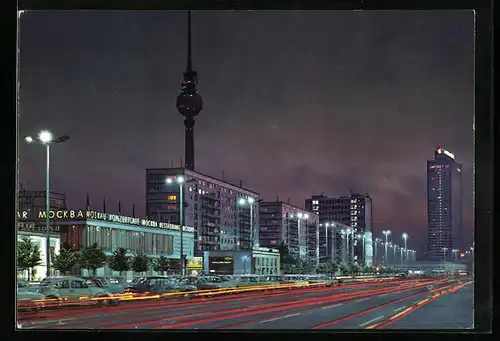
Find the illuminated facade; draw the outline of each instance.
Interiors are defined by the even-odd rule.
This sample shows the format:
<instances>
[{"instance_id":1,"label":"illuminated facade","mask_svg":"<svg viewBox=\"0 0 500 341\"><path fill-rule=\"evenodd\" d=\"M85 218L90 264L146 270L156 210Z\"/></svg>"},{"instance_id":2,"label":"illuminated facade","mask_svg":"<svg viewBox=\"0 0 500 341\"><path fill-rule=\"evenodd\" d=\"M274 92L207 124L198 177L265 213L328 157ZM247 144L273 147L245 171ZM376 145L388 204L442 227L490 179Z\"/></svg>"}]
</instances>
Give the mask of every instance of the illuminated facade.
<instances>
[{"instance_id":1,"label":"illuminated facade","mask_svg":"<svg viewBox=\"0 0 500 341\"><path fill-rule=\"evenodd\" d=\"M250 249L252 244L257 246L259 225L258 193L209 176L198 172L183 168L146 169L146 208L147 216L156 220L179 224L180 218L179 206L180 204L179 185L166 183L167 178L174 179L178 176L183 176L186 182L184 186L184 213L186 225L194 227L194 246L196 255L201 256L204 251L216 251ZM254 242L250 242L250 209L248 205L244 206L238 205L239 199L254 198L254 205L251 210L253 215Z\"/></svg>"},{"instance_id":2,"label":"illuminated facade","mask_svg":"<svg viewBox=\"0 0 500 341\"><path fill-rule=\"evenodd\" d=\"M259 242L261 247L277 247L282 241L286 242L291 256L312 262L317 265L319 261L319 217L305 210L281 201L271 201L269 202L261 202L259 206Z\"/></svg>"},{"instance_id":3,"label":"illuminated facade","mask_svg":"<svg viewBox=\"0 0 500 341\"><path fill-rule=\"evenodd\" d=\"M310 211L319 217L319 221L321 225L319 232L319 256L321 261L333 260L338 261L354 261L360 264L371 265L373 256L372 233L372 198L367 194L362 194L350 193L350 195L341 197L334 198L323 195L315 195L305 201L306 210ZM342 231L349 231L349 234L342 234Z\"/></svg>"},{"instance_id":4,"label":"illuminated facade","mask_svg":"<svg viewBox=\"0 0 500 341\"><path fill-rule=\"evenodd\" d=\"M463 245L461 240L462 232L462 165L455 161L455 156L450 152L438 146L435 151L435 159L427 161L427 192L428 214L428 236L427 255L429 259L438 260L451 259L452 249L462 249Z\"/></svg>"},{"instance_id":5,"label":"illuminated facade","mask_svg":"<svg viewBox=\"0 0 500 341\"><path fill-rule=\"evenodd\" d=\"M54 238L50 242L54 245L56 254L61 244L68 244L72 249L77 250L91 245L96 241L108 257L117 249L121 247L127 249L128 255L132 256L139 251L146 253L151 259L164 256L172 260L172 267L176 269L176 264L180 266L180 235L179 226L171 224L149 220L87 210L51 210L49 216ZM39 238L43 238L45 227L45 212L41 212L36 216L28 215L27 211L19 211L18 216L18 225L19 235L29 235L40 234ZM184 251L189 261L193 256L193 228L185 225L183 234L184 244ZM97 270L97 276L116 276L106 263L105 267ZM82 275L88 274L86 270L81 270ZM125 276L130 277L133 275L131 271ZM151 268L147 274L154 274ZM41 276L45 272L38 272Z\"/></svg>"},{"instance_id":6,"label":"illuminated facade","mask_svg":"<svg viewBox=\"0 0 500 341\"><path fill-rule=\"evenodd\" d=\"M228 251L206 251L203 258L204 264L204 274L229 275L280 275L280 257L279 250L270 248L260 247L256 247L252 250Z\"/></svg>"}]
</instances>

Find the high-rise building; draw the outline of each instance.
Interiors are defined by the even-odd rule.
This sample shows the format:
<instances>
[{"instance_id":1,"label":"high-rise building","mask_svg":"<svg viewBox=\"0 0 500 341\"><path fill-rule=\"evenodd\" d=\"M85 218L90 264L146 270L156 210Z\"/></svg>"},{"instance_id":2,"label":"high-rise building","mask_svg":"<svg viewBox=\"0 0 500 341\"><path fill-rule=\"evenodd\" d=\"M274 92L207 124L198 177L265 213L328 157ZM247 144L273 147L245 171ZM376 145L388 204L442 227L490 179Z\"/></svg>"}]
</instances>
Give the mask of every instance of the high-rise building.
<instances>
[{"instance_id":1,"label":"high-rise building","mask_svg":"<svg viewBox=\"0 0 500 341\"><path fill-rule=\"evenodd\" d=\"M174 179L179 176L184 176L183 195L185 225L194 227L195 255L203 255L203 251L214 251L250 249L258 244L258 217L259 193L215 178L198 172L183 168L156 168L146 170L146 210L148 218L179 225L180 217L180 187L174 180L171 185L165 182L167 178ZM239 199L253 198L253 206L245 205L239 205ZM253 233L250 228L251 220L253 225ZM254 239L253 244L250 239L251 235ZM252 215L252 219L250 219L250 211Z\"/></svg>"},{"instance_id":2,"label":"high-rise building","mask_svg":"<svg viewBox=\"0 0 500 341\"><path fill-rule=\"evenodd\" d=\"M315 195L305 201L305 206L306 210L311 211L319 217L319 223L325 228L320 228L319 234L320 246L319 250L320 260L324 261L333 259L337 261L355 261L361 264L371 265L373 256L372 237L372 200L368 193L362 194L350 193L350 195L335 198L322 195ZM344 248L347 255L343 256ZM347 248L342 245L347 242ZM345 234L341 234L343 230Z\"/></svg>"},{"instance_id":3,"label":"high-rise building","mask_svg":"<svg viewBox=\"0 0 500 341\"><path fill-rule=\"evenodd\" d=\"M435 151L435 155L434 160L427 160L427 195L428 217L428 236L427 255L429 259L440 260L450 259L451 253L453 249L462 249L463 245L461 240L462 232L462 165L456 162L454 154L438 146Z\"/></svg>"},{"instance_id":4,"label":"high-rise building","mask_svg":"<svg viewBox=\"0 0 500 341\"><path fill-rule=\"evenodd\" d=\"M283 240L287 245L291 256L317 264L319 261L319 217L303 209L278 200L277 201L261 202L259 206L259 229L260 233L259 238L261 247L277 247Z\"/></svg>"}]
</instances>

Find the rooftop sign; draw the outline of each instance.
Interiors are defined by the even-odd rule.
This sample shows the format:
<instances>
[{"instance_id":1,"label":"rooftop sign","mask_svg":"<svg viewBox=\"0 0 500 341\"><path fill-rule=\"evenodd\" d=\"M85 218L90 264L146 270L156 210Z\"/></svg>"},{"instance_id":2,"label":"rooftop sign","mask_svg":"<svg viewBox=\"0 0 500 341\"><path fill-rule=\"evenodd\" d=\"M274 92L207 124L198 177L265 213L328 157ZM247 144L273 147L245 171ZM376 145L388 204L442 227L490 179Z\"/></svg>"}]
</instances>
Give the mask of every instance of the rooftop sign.
<instances>
[{"instance_id":1,"label":"rooftop sign","mask_svg":"<svg viewBox=\"0 0 500 341\"><path fill-rule=\"evenodd\" d=\"M86 211L82 210L51 210L49 213L49 219L62 220L84 220L89 219L113 222L117 222L122 224L137 225L145 227L174 230L180 231L179 225L162 222L160 222L144 219L113 214L109 214L90 210ZM17 213L17 219L28 219L28 211L21 211ZM37 219L46 219L46 211L39 211ZM190 232L194 232L194 227L183 226L183 231Z\"/></svg>"},{"instance_id":2,"label":"rooftop sign","mask_svg":"<svg viewBox=\"0 0 500 341\"><path fill-rule=\"evenodd\" d=\"M438 148L436 149L439 155L440 154L444 154L453 159L455 159L455 158L454 154L440 147L436 147Z\"/></svg>"}]
</instances>

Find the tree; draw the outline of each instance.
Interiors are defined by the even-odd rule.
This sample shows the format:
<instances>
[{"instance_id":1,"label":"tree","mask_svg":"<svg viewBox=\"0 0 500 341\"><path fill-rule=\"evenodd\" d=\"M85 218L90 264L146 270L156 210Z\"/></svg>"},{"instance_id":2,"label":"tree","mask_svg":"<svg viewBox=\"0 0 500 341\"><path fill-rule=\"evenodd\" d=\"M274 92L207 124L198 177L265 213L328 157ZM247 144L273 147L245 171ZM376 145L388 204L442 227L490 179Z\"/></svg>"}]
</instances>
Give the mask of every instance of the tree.
<instances>
[{"instance_id":1,"label":"tree","mask_svg":"<svg viewBox=\"0 0 500 341\"><path fill-rule=\"evenodd\" d=\"M84 247L80 252L79 263L83 269L92 270L94 277L96 274L96 269L103 267L106 261L106 257L103 250L98 246L98 243L94 243L94 244L88 247Z\"/></svg>"},{"instance_id":2,"label":"tree","mask_svg":"<svg viewBox=\"0 0 500 341\"><path fill-rule=\"evenodd\" d=\"M332 261L327 261L329 262L325 263L325 274L330 276L334 276L337 271L339 268L338 264L337 263Z\"/></svg>"},{"instance_id":3,"label":"tree","mask_svg":"<svg viewBox=\"0 0 500 341\"><path fill-rule=\"evenodd\" d=\"M160 257L154 260L153 263L153 267L154 271L160 272L163 275L165 271L168 271L171 267L171 260L164 256L160 256Z\"/></svg>"},{"instance_id":4,"label":"tree","mask_svg":"<svg viewBox=\"0 0 500 341\"><path fill-rule=\"evenodd\" d=\"M366 265L365 267L364 265L363 272L366 273L371 273L373 272L373 268L370 266Z\"/></svg>"},{"instance_id":5,"label":"tree","mask_svg":"<svg viewBox=\"0 0 500 341\"><path fill-rule=\"evenodd\" d=\"M148 270L149 263L149 259L145 253L141 251L138 251L133 258L131 262L131 267L133 271L139 273L144 272Z\"/></svg>"},{"instance_id":6,"label":"tree","mask_svg":"<svg viewBox=\"0 0 500 341\"><path fill-rule=\"evenodd\" d=\"M355 263L349 263L347 267L348 273L352 275L354 275L358 273L360 269L360 267Z\"/></svg>"},{"instance_id":7,"label":"tree","mask_svg":"<svg viewBox=\"0 0 500 341\"><path fill-rule=\"evenodd\" d=\"M41 252L38 244L33 244L30 237L24 237L18 242L17 251L17 263L18 269L23 271L28 270L28 281L31 280L30 273L34 267L41 264Z\"/></svg>"},{"instance_id":8,"label":"tree","mask_svg":"<svg viewBox=\"0 0 500 341\"><path fill-rule=\"evenodd\" d=\"M339 267L340 272L341 270L342 275L347 275L349 273L349 269L348 268L345 264L341 264Z\"/></svg>"},{"instance_id":9,"label":"tree","mask_svg":"<svg viewBox=\"0 0 500 341\"><path fill-rule=\"evenodd\" d=\"M71 271L79 261L79 255L77 251L72 250L65 244L60 250L58 254L54 256L52 263L54 269L58 270L64 274Z\"/></svg>"},{"instance_id":10,"label":"tree","mask_svg":"<svg viewBox=\"0 0 500 341\"><path fill-rule=\"evenodd\" d=\"M121 247L119 248L113 252L113 254L110 259L109 266L112 270L120 272L120 276L122 273L130 270L130 257L126 256L127 251L125 248Z\"/></svg>"},{"instance_id":11,"label":"tree","mask_svg":"<svg viewBox=\"0 0 500 341\"><path fill-rule=\"evenodd\" d=\"M280 263L283 267L284 264L296 264L296 260L289 254L289 250L288 246L285 241L282 241L278 247L278 249L280 253Z\"/></svg>"}]
</instances>

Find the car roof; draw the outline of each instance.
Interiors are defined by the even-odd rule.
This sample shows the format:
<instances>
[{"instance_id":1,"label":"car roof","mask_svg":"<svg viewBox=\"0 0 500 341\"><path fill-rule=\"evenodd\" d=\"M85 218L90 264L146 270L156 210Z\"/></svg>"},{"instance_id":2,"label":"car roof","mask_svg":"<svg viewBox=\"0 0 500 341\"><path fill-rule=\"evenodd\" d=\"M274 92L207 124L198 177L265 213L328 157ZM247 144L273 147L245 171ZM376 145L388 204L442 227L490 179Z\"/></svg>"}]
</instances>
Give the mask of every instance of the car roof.
<instances>
[{"instance_id":1,"label":"car roof","mask_svg":"<svg viewBox=\"0 0 500 341\"><path fill-rule=\"evenodd\" d=\"M86 279L82 277L72 276L53 276L51 277L47 277L42 280L46 280L51 281L58 280L81 280L79 281Z\"/></svg>"}]
</instances>

